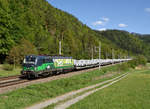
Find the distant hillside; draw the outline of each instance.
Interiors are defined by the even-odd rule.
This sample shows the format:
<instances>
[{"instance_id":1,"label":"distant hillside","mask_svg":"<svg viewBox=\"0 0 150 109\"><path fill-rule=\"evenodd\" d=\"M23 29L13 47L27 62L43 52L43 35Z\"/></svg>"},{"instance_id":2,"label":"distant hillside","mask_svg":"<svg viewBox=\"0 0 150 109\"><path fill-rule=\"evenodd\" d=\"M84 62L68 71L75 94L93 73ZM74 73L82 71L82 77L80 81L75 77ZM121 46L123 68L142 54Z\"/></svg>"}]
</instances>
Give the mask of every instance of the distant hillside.
<instances>
[{"instance_id":1,"label":"distant hillside","mask_svg":"<svg viewBox=\"0 0 150 109\"><path fill-rule=\"evenodd\" d=\"M114 30L106 30L108 31L103 31L101 32L95 31L106 38L111 41L111 43L115 44L117 46L122 49L129 51L129 54L135 55L140 54L142 54L146 56L149 56L150 51L150 47L148 46L147 45L145 42L150 43L150 37L145 37L148 35L143 36L138 34L133 34L126 31Z\"/></svg>"},{"instance_id":2,"label":"distant hillside","mask_svg":"<svg viewBox=\"0 0 150 109\"><path fill-rule=\"evenodd\" d=\"M150 34L145 34L147 35L139 35L139 38L145 42L150 44Z\"/></svg>"},{"instance_id":3,"label":"distant hillside","mask_svg":"<svg viewBox=\"0 0 150 109\"><path fill-rule=\"evenodd\" d=\"M126 32L120 31L116 31L112 30L103 32L94 31L85 25L72 15L68 13L53 7L45 0L31 0L0 0L0 38L1 36L0 43L0 61L4 61L5 58L10 54L10 50L16 46L20 45L23 38L31 42L36 48L39 54L44 54L53 55L58 54L59 41L61 40L62 44L62 54L68 56L72 56L77 59L85 58L91 58L92 52L93 50L94 54L94 58L98 57L98 54L95 49L99 44L100 40L102 43L102 58L112 58L112 48L114 49L114 53L116 58L119 56L128 56L128 50L133 54L146 54L145 44L143 45L142 41ZM32 48L26 47L27 50ZM26 48L23 45L22 47ZM23 55L25 54L20 54Z\"/></svg>"}]
</instances>

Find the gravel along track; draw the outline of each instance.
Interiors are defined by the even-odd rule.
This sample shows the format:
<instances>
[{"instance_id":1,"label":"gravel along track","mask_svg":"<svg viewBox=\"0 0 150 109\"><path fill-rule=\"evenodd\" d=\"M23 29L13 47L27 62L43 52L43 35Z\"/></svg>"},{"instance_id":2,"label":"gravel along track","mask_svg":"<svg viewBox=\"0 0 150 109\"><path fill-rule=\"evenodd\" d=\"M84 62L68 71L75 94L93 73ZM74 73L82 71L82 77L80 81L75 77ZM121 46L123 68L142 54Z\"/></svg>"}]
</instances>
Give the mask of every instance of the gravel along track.
<instances>
[{"instance_id":1,"label":"gravel along track","mask_svg":"<svg viewBox=\"0 0 150 109\"><path fill-rule=\"evenodd\" d=\"M15 75L15 76L1 77L0 78L0 88L2 88L14 85L22 83L29 81L30 80L26 80L22 78L21 79L21 75Z\"/></svg>"},{"instance_id":2,"label":"gravel along track","mask_svg":"<svg viewBox=\"0 0 150 109\"><path fill-rule=\"evenodd\" d=\"M65 94L61 96L55 97L57 98L50 99L44 102L42 102L38 104L34 105L30 107L25 108L28 109L41 109L47 107L49 105L57 103L65 100L72 97L77 94L91 89L94 89L92 91L88 91L88 92L82 94L82 95L67 101L67 102L64 103L56 106L55 108L58 109L64 109L75 103L89 95L99 90L109 86L118 81L122 79L127 76L128 73L124 74L123 74L119 76L109 80L107 80L103 82L93 85L80 89L79 90L70 92ZM95 89L94 88L98 87L99 86L104 85L102 84L106 84L106 85L103 86L99 88ZM110 81L112 83L109 83ZM108 83L107 85L106 83Z\"/></svg>"},{"instance_id":3,"label":"gravel along track","mask_svg":"<svg viewBox=\"0 0 150 109\"><path fill-rule=\"evenodd\" d=\"M0 77L0 82L7 80L15 79L19 79L17 78L21 77L21 75L17 75L13 76L3 77Z\"/></svg>"}]
</instances>

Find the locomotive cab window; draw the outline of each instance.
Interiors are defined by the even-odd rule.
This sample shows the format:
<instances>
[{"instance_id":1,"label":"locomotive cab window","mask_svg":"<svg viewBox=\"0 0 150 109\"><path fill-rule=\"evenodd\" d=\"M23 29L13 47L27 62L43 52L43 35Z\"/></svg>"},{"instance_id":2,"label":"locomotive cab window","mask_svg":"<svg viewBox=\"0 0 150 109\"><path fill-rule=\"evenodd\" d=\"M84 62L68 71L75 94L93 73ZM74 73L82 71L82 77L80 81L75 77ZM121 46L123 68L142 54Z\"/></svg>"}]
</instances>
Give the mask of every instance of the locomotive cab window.
<instances>
[{"instance_id":1,"label":"locomotive cab window","mask_svg":"<svg viewBox=\"0 0 150 109\"><path fill-rule=\"evenodd\" d=\"M25 58L23 63L25 64L26 63L31 64L35 64L36 58L34 57L27 57Z\"/></svg>"}]
</instances>

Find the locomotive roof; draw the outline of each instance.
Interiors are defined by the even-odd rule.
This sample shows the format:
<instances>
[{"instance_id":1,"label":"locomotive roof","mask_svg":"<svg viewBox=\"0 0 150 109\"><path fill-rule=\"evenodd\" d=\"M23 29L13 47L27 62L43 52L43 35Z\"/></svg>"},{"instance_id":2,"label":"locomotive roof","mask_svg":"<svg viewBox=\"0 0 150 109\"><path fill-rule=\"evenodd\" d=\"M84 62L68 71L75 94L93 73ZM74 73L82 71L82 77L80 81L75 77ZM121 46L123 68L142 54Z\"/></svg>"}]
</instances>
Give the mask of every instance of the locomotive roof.
<instances>
[{"instance_id":1,"label":"locomotive roof","mask_svg":"<svg viewBox=\"0 0 150 109\"><path fill-rule=\"evenodd\" d=\"M72 57L59 56L50 56L38 55L28 55L25 57L31 57L43 59L46 58L59 59L72 59Z\"/></svg>"},{"instance_id":2,"label":"locomotive roof","mask_svg":"<svg viewBox=\"0 0 150 109\"><path fill-rule=\"evenodd\" d=\"M72 57L68 57L60 56L50 56L50 58L55 59L72 59Z\"/></svg>"}]
</instances>

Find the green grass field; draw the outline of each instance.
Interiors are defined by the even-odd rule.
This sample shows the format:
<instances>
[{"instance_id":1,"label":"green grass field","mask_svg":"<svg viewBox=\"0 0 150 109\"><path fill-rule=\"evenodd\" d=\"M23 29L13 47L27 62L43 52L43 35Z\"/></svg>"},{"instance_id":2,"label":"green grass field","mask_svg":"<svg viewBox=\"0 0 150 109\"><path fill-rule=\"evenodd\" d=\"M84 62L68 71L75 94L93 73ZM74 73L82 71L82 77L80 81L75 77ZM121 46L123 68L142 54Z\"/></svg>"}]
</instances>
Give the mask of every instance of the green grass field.
<instances>
[{"instance_id":1,"label":"green grass field","mask_svg":"<svg viewBox=\"0 0 150 109\"><path fill-rule=\"evenodd\" d=\"M89 96L77 103L71 106L69 109L150 109L150 69L145 69L147 70L141 70L133 72L127 76L127 77L120 81L116 83L111 86L101 90Z\"/></svg>"},{"instance_id":2,"label":"green grass field","mask_svg":"<svg viewBox=\"0 0 150 109\"><path fill-rule=\"evenodd\" d=\"M25 88L19 89L15 91L10 92L6 94L1 94L0 97L0 108L5 109L19 109L39 102L45 100L61 95L68 92L82 88L93 84L98 83L101 81L103 81L114 77L120 75L119 73L116 74L112 77L108 77L101 79L97 79L97 77L99 77L107 73L113 73L118 70L116 66L110 66L108 67L102 68L101 71L97 70L83 73L82 74L73 76L69 78L59 79L61 80L55 80L47 83L43 83L34 85L28 86Z\"/></svg>"},{"instance_id":3,"label":"green grass field","mask_svg":"<svg viewBox=\"0 0 150 109\"><path fill-rule=\"evenodd\" d=\"M20 74L21 69L22 68L18 67L15 69L11 71L8 71L3 69L3 65L0 65L0 77L5 77L9 76L18 75Z\"/></svg>"}]
</instances>

